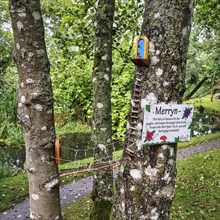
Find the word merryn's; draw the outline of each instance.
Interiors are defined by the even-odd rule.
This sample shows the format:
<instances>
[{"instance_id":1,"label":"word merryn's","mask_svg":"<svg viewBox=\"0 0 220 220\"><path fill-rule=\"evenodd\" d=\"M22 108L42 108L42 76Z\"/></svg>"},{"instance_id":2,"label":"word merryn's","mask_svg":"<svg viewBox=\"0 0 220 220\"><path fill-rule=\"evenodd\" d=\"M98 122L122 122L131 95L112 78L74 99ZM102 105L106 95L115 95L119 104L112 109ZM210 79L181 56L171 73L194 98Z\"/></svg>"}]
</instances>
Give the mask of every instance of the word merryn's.
<instances>
[{"instance_id":1,"label":"word merryn's","mask_svg":"<svg viewBox=\"0 0 220 220\"><path fill-rule=\"evenodd\" d=\"M159 108L157 107L156 106L155 113L156 114L169 115L171 118L174 114L178 114L178 109L164 109L160 106Z\"/></svg>"}]
</instances>

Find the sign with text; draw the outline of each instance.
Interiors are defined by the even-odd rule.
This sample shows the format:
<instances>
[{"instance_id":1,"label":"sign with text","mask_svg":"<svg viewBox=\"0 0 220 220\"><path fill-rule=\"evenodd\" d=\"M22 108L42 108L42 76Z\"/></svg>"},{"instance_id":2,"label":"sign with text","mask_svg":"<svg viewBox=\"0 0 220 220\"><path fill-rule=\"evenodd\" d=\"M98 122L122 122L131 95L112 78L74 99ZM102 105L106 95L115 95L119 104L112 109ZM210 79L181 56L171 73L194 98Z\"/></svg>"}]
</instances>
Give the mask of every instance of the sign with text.
<instances>
[{"instance_id":1,"label":"sign with text","mask_svg":"<svg viewBox=\"0 0 220 220\"><path fill-rule=\"evenodd\" d=\"M193 105L179 105L175 104L167 105L163 104L161 105L146 105L144 111L144 120L142 138L143 144L154 144L171 143L175 143L185 141L190 141L190 131L192 122L193 110Z\"/></svg>"}]
</instances>

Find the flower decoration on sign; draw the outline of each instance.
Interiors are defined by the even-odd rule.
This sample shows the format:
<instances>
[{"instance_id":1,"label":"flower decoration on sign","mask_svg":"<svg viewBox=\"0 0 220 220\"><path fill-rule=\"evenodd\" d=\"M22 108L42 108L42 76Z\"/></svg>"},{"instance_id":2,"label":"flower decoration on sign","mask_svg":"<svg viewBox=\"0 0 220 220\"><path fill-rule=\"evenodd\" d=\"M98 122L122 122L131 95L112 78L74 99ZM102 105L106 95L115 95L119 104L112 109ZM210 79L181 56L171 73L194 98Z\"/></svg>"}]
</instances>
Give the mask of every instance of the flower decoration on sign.
<instances>
[{"instance_id":1,"label":"flower decoration on sign","mask_svg":"<svg viewBox=\"0 0 220 220\"><path fill-rule=\"evenodd\" d=\"M150 132L152 131L147 131L146 135L145 139L146 137L145 143L147 141L151 141L153 138L153 136L155 132L155 129L154 131Z\"/></svg>"},{"instance_id":2,"label":"flower decoration on sign","mask_svg":"<svg viewBox=\"0 0 220 220\"><path fill-rule=\"evenodd\" d=\"M185 108L185 110L184 110L182 119L185 118L187 119L191 113L192 108Z\"/></svg>"},{"instance_id":3,"label":"flower decoration on sign","mask_svg":"<svg viewBox=\"0 0 220 220\"><path fill-rule=\"evenodd\" d=\"M164 135L160 137L160 141L161 140L164 142L166 142L167 138L168 137Z\"/></svg>"}]
</instances>

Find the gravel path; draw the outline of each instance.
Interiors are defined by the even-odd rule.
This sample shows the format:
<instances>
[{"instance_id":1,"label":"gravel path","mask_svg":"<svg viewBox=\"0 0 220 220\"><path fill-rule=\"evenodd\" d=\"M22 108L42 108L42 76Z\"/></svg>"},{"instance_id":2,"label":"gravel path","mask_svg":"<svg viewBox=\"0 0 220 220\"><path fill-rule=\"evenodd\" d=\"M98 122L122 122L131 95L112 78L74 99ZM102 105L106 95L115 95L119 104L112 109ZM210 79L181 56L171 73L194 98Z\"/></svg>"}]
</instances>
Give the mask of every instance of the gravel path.
<instances>
[{"instance_id":1,"label":"gravel path","mask_svg":"<svg viewBox=\"0 0 220 220\"><path fill-rule=\"evenodd\" d=\"M92 177L87 177L87 178L76 181L69 184L64 185L60 190L61 198L61 203L62 207L64 207L71 203L76 201L90 194L92 190ZM17 219L21 220L30 219L29 216L29 200L27 199L21 203L16 205L12 208L2 213L0 213L0 220L13 220ZM196 154L210 150L220 146L220 139L213 141L182 149L178 150L177 155L177 160L180 160ZM117 170L114 174L116 175Z\"/></svg>"}]
</instances>

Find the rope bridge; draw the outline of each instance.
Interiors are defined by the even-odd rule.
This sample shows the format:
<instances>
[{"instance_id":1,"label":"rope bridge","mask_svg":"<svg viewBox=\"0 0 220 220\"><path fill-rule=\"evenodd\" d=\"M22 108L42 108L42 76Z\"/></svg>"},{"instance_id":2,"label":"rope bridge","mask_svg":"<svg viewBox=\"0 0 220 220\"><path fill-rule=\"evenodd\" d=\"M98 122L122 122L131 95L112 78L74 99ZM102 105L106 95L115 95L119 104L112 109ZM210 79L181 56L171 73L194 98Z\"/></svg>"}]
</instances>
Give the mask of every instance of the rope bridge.
<instances>
[{"instance_id":1,"label":"rope bridge","mask_svg":"<svg viewBox=\"0 0 220 220\"><path fill-rule=\"evenodd\" d=\"M106 157L99 159L94 160L96 161L87 162L86 165L81 165L82 162L79 162L82 160L77 160L77 157L79 152L83 153L85 157L84 159L87 159L91 157L87 157L88 153L88 151L93 151L93 153L94 153L96 149L100 149L99 147L89 148L91 149L86 148L82 149L69 148L69 147L62 146L63 149L66 149L74 152L74 159L72 160L65 159L60 156L61 155L60 150L60 143L59 138L56 139L55 148L55 157L52 157L52 159L55 159L56 163L60 165L60 161L67 162L74 162L78 165L72 168L61 169L60 172L60 176L75 175L82 173L100 170L103 169L110 168L114 169L120 165L120 164L125 160L113 155L114 156L107 155L106 147L107 148L111 148L113 153L114 151L115 153L115 144L119 142L120 141L107 145L104 150L106 154Z\"/></svg>"}]
</instances>

